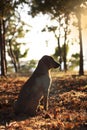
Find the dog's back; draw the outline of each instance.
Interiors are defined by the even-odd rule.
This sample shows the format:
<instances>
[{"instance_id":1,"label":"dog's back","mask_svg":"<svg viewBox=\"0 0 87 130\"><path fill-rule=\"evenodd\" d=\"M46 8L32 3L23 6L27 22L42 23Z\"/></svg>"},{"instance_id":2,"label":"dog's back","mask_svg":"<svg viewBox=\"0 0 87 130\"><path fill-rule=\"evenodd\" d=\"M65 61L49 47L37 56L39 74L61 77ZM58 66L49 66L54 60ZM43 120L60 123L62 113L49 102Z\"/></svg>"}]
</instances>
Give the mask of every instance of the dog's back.
<instances>
[{"instance_id":1,"label":"dog's back","mask_svg":"<svg viewBox=\"0 0 87 130\"><path fill-rule=\"evenodd\" d=\"M44 107L46 110L47 106L47 100L49 91L50 83L49 71L48 70L53 67L54 68L56 68L60 65L52 59L51 60L49 56L44 56L39 62L37 67L35 71L32 75L23 86L21 90L17 101L15 105L15 112L19 114L20 113L25 113L29 115L35 115L39 102L42 96L44 96ZM49 63L50 60L53 63ZM48 61L48 65L47 63Z\"/></svg>"}]
</instances>

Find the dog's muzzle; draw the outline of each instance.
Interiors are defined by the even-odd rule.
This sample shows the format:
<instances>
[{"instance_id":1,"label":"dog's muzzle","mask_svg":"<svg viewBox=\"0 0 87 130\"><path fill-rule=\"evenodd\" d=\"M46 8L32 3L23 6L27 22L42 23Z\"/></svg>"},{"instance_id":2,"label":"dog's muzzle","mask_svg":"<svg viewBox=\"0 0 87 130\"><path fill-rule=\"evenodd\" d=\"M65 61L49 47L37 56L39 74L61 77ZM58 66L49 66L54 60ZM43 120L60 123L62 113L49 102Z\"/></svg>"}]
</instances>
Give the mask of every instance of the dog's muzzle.
<instances>
[{"instance_id":1,"label":"dog's muzzle","mask_svg":"<svg viewBox=\"0 0 87 130\"><path fill-rule=\"evenodd\" d=\"M60 64L56 62L55 61L54 68L56 68L60 67Z\"/></svg>"}]
</instances>

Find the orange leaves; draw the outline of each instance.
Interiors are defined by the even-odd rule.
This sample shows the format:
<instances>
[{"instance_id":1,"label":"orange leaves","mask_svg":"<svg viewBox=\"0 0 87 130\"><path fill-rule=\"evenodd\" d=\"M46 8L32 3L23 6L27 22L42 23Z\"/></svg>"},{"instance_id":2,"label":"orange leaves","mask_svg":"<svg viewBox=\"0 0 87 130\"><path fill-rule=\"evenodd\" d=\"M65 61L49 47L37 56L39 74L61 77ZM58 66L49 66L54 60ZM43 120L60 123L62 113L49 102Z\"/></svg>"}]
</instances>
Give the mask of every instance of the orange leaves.
<instances>
[{"instance_id":1,"label":"orange leaves","mask_svg":"<svg viewBox=\"0 0 87 130\"><path fill-rule=\"evenodd\" d=\"M87 77L85 76L80 77L76 76L75 77L66 75L62 77L63 76L58 77L54 75L52 84L51 89L49 101L49 108L48 112L44 112L42 108L40 111L41 112L38 112L37 116L32 118L30 117L25 118L23 115L23 117L19 117L14 115L13 106L13 104L17 97L20 89L23 84L27 79L28 78L22 77L15 77L17 78L12 77L0 79L0 129L13 130L19 129L20 130L64 130L70 130L75 129L80 130L80 127L86 130L87 125L86 120L87 122Z\"/></svg>"},{"instance_id":2,"label":"orange leaves","mask_svg":"<svg viewBox=\"0 0 87 130\"><path fill-rule=\"evenodd\" d=\"M66 122L65 125L65 129L71 130L71 129L75 128L75 124L71 122L69 123L70 122Z\"/></svg>"}]
</instances>

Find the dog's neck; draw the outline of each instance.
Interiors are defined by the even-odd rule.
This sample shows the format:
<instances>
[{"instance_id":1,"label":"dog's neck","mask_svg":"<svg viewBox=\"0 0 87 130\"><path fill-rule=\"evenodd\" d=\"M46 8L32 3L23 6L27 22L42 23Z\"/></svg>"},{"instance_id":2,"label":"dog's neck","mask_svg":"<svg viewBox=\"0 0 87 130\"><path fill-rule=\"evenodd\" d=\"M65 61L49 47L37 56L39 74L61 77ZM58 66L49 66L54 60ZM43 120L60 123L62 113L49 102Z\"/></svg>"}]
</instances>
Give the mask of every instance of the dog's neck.
<instances>
[{"instance_id":1,"label":"dog's neck","mask_svg":"<svg viewBox=\"0 0 87 130\"><path fill-rule=\"evenodd\" d=\"M48 70L47 66L43 65L39 65L39 63L34 73L38 74L39 75L49 74L49 68Z\"/></svg>"}]
</instances>

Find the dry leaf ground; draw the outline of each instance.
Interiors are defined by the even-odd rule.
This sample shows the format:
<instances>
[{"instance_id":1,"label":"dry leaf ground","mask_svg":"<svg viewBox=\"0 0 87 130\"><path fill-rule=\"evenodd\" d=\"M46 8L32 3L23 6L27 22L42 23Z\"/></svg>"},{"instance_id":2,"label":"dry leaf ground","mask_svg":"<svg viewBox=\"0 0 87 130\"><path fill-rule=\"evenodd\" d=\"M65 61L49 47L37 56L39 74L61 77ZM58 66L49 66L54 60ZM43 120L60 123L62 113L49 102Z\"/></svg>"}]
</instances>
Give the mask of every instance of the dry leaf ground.
<instances>
[{"instance_id":1,"label":"dry leaf ground","mask_svg":"<svg viewBox=\"0 0 87 130\"><path fill-rule=\"evenodd\" d=\"M0 78L0 130L87 130L87 76L79 76L67 74L63 75L54 73L52 75L53 82L52 83L49 101L49 111L47 112L43 111L42 106L41 107L42 111L38 112L36 117L27 117L23 115L22 115L19 117L14 115L13 106L14 102L16 99L18 95L19 91L21 87L27 79L29 77L18 77L20 76L14 77Z\"/></svg>"}]
</instances>

